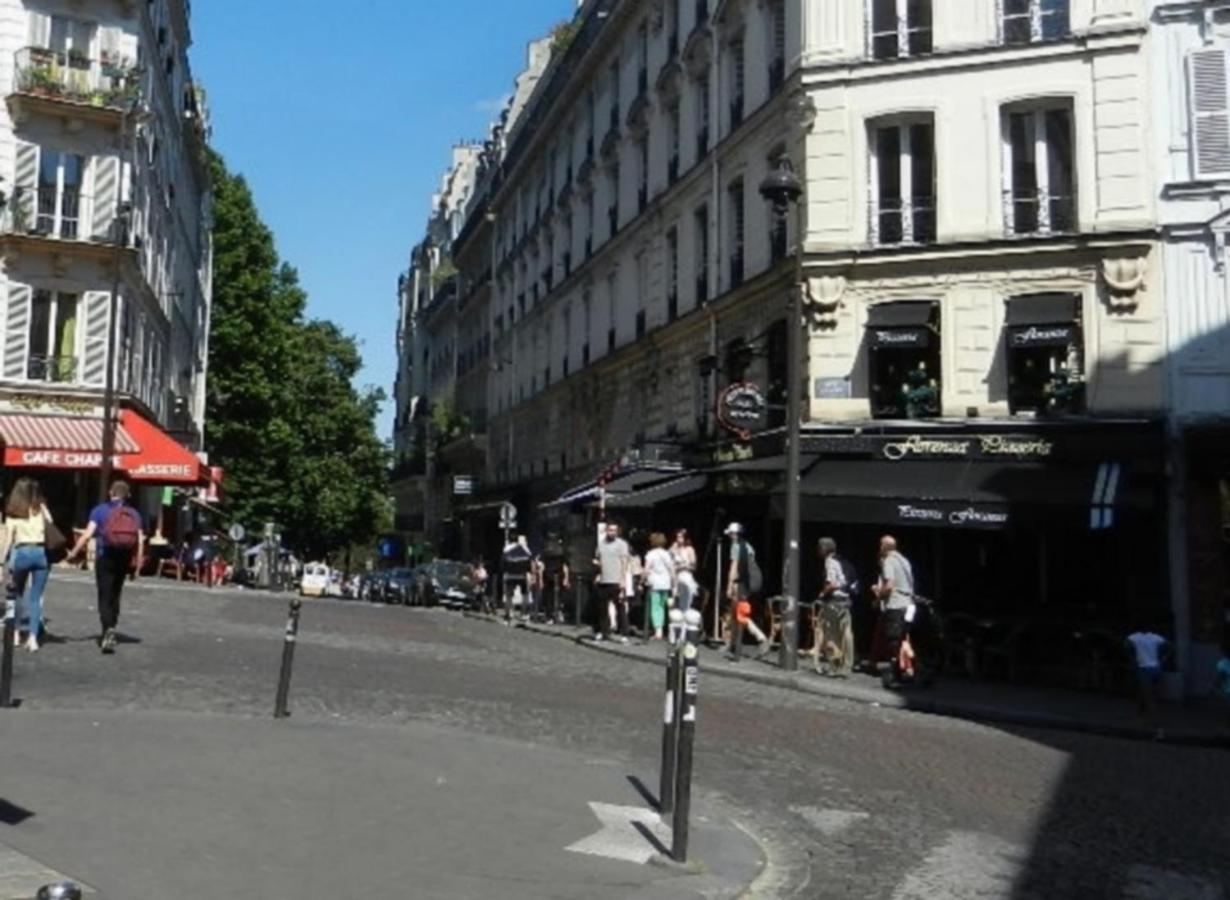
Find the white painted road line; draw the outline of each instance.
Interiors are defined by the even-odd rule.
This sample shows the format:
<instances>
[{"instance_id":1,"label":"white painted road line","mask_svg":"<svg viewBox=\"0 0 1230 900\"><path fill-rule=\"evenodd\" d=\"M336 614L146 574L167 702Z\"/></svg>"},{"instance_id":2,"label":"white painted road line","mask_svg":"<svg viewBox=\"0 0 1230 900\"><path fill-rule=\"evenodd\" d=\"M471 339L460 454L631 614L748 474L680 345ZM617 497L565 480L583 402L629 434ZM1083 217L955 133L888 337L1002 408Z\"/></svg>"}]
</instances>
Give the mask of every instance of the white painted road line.
<instances>
[{"instance_id":1,"label":"white painted road line","mask_svg":"<svg viewBox=\"0 0 1230 900\"><path fill-rule=\"evenodd\" d=\"M996 900L1012 898L1015 880L1028 856L1024 848L991 836L965 832L951 832L945 842L927 856L918 867L903 880L892 895L893 900Z\"/></svg>"},{"instance_id":2,"label":"white painted road line","mask_svg":"<svg viewBox=\"0 0 1230 900\"><path fill-rule=\"evenodd\" d=\"M50 868L4 844L0 843L0 900L27 900L35 895L38 889L47 884L68 879L68 877ZM85 893L93 893L92 889L77 881Z\"/></svg>"},{"instance_id":3,"label":"white painted road line","mask_svg":"<svg viewBox=\"0 0 1230 900\"><path fill-rule=\"evenodd\" d=\"M603 827L600 831L567 847L567 851L604 857L644 865L661 852L637 826L641 826L652 834L667 848L670 844L670 831L661 821L659 814L649 809L591 802L588 804Z\"/></svg>"}]
</instances>

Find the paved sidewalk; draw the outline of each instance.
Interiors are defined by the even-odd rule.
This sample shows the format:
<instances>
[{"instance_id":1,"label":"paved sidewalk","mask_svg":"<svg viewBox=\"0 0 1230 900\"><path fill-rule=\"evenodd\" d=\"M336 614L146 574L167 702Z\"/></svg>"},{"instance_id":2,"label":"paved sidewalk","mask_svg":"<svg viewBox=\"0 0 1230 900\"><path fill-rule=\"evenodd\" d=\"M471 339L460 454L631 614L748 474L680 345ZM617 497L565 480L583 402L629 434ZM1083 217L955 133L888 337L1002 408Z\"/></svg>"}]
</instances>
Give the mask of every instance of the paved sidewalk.
<instances>
[{"instance_id":1,"label":"paved sidewalk","mask_svg":"<svg viewBox=\"0 0 1230 900\"><path fill-rule=\"evenodd\" d=\"M659 862L670 831L644 799L626 768L613 760L417 724L385 726L297 717L281 722L266 718L118 711L21 711L5 712L5 765L6 777L0 823L0 900L28 900L62 868L92 885L96 900L156 900L162 898L264 897L327 900L365 896L531 900L578 897L677 900L739 897L764 867L757 843L723 810L701 799L693 811L689 870Z\"/></svg>"},{"instance_id":2,"label":"paved sidewalk","mask_svg":"<svg viewBox=\"0 0 1230 900\"><path fill-rule=\"evenodd\" d=\"M740 663L729 662L724 653L704 646L701 658L704 674L747 681L864 704L979 721L1055 729L1169 743L1230 748L1230 732L1222 710L1199 704L1161 704L1158 728L1146 727L1137 719L1133 699L1079 692L1030 688L998 683L973 682L961 679L942 679L932 688L883 689L879 679L862 673L843 679L820 676L813 671L810 657L801 657L798 673L785 673L778 667L776 650L768 659L757 661L751 648ZM589 639L590 629L517 622L517 627L545 635L571 640L597 651L662 666L666 650L662 644L632 640L628 645L613 641L596 642ZM503 624L502 616L467 613L471 618Z\"/></svg>"}]
</instances>

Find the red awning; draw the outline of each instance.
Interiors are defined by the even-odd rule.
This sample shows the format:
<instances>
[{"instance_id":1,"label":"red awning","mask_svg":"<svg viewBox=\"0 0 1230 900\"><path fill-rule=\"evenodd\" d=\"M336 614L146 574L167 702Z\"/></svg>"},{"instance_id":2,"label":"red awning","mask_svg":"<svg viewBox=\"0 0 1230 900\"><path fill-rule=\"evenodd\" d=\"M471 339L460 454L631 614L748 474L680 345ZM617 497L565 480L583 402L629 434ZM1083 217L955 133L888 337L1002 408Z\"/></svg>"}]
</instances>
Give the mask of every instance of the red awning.
<instances>
[{"instance_id":1,"label":"red awning","mask_svg":"<svg viewBox=\"0 0 1230 900\"><path fill-rule=\"evenodd\" d=\"M139 452L120 454L116 467L124 472L134 481L164 484L179 483L199 483L202 479L202 466L196 455L181 445L160 428L131 410L124 410L121 415L121 422L139 445Z\"/></svg>"},{"instance_id":2,"label":"red awning","mask_svg":"<svg viewBox=\"0 0 1230 900\"><path fill-rule=\"evenodd\" d=\"M103 419L89 417L29 415L0 414L0 438L4 443L4 462L6 466L21 467L71 468L94 468L100 465L103 430ZM116 427L115 434L117 453L136 453L140 447L120 422Z\"/></svg>"},{"instance_id":3,"label":"red awning","mask_svg":"<svg viewBox=\"0 0 1230 900\"><path fill-rule=\"evenodd\" d=\"M103 421L99 418L0 414L0 438L4 443L4 465L16 468L97 469L101 467ZM161 484L195 484L201 481L202 467L196 456L155 425L131 410L122 410L116 429L114 468L134 481Z\"/></svg>"}]
</instances>

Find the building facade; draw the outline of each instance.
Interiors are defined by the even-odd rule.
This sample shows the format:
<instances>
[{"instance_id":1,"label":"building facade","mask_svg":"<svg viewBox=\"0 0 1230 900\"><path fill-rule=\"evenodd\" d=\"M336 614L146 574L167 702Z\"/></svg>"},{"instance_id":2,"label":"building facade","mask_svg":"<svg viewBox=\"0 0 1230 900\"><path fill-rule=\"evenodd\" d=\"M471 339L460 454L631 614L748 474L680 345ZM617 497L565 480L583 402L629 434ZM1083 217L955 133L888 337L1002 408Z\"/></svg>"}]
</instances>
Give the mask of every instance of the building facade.
<instances>
[{"instance_id":1,"label":"building facade","mask_svg":"<svg viewBox=\"0 0 1230 900\"><path fill-rule=\"evenodd\" d=\"M1153 102L1153 164L1157 172L1162 264L1167 292L1166 317L1169 366L1167 388L1170 417L1171 464L1170 551L1173 564L1172 587L1181 646L1191 645L1191 671L1205 674L1196 687L1205 687L1221 643L1230 637L1230 431L1230 290L1227 283L1226 222L1230 220L1230 123L1227 94L1227 52L1230 48L1230 3L1151 2Z\"/></svg>"},{"instance_id":2,"label":"building facade","mask_svg":"<svg viewBox=\"0 0 1230 900\"><path fill-rule=\"evenodd\" d=\"M1187 154L1186 81L1175 73L1175 55L1220 39L1218 5L1135 0L831 0L822 4L771 0L593 0L582 5L506 138L491 186L469 210L452 248L460 282L491 282L480 303L457 318L490 338L484 503L511 500L542 529L566 527L595 496L644 528L687 524L704 540L719 516L750 521L770 573L780 553L788 298L799 265L807 309L803 454L804 545L834 534L863 569L873 570L877 535L895 532L918 569L921 592L941 598L959 628L982 617L1023 660L1059 628L1066 674L1037 663L1028 676L1105 687L1106 671L1080 660L1111 658L1123 630L1144 622L1175 629L1187 669L1193 611L1176 583L1166 521L1177 513L1171 473L1178 418L1228 406L1181 385L1177 347L1200 343L1213 353L1209 313L1174 309L1174 252L1194 265L1219 245L1217 173L1192 187ZM778 217L757 188L786 159L805 187L801 212ZM751 384L764 401L754 435L729 426L730 390ZM619 491L618 480L636 470L642 490ZM1224 279L1210 263L1208 290L1224 291ZM819 586L811 565L803 570L804 594ZM1176 184L1158 189L1158 161ZM658 468L658 484L644 485L644 470Z\"/></svg>"},{"instance_id":3,"label":"building facade","mask_svg":"<svg viewBox=\"0 0 1230 900\"><path fill-rule=\"evenodd\" d=\"M98 492L103 400L110 365L118 410L115 469L143 487L143 504L152 510L162 485L194 486L210 477L198 458L203 433L212 264L209 173L206 151L209 129L203 93L193 80L187 56L192 37L186 0L59 2L55 0L8 0L0 5L0 81L6 101L0 115L0 166L4 203L1 233L3 314L0 318L0 427L5 445L6 483L23 473L40 477L57 510L77 522Z\"/></svg>"}]
</instances>

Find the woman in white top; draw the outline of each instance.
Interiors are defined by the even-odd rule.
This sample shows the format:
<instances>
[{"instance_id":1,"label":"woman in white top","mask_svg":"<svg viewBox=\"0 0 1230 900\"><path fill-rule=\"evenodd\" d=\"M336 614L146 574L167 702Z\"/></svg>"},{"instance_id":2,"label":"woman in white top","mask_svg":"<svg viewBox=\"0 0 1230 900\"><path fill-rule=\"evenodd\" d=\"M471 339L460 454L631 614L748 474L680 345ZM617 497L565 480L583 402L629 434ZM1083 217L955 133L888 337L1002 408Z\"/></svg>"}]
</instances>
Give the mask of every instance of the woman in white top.
<instances>
[{"instance_id":1,"label":"woman in white top","mask_svg":"<svg viewBox=\"0 0 1230 900\"><path fill-rule=\"evenodd\" d=\"M677 606L686 613L690 609L697 590L697 585L694 574L697 564L696 552L691 542L687 529L681 529L676 532L674 540L669 552L673 562L676 575L676 584Z\"/></svg>"},{"instance_id":2,"label":"woman in white top","mask_svg":"<svg viewBox=\"0 0 1230 900\"><path fill-rule=\"evenodd\" d=\"M645 575L648 583L651 623L654 631L653 640L662 640L667 606L675 584L675 565L671 555L665 548L666 536L658 531L650 535L650 550L645 558Z\"/></svg>"},{"instance_id":3,"label":"woman in white top","mask_svg":"<svg viewBox=\"0 0 1230 900\"><path fill-rule=\"evenodd\" d=\"M20 632L27 632L26 648L32 652L38 650L43 621L42 599L49 573L49 565L45 547L47 523L52 520L45 506L40 486L34 479L20 478L12 488L5 507L4 537L7 543L7 567L20 608L14 633L15 644L21 645Z\"/></svg>"}]
</instances>

